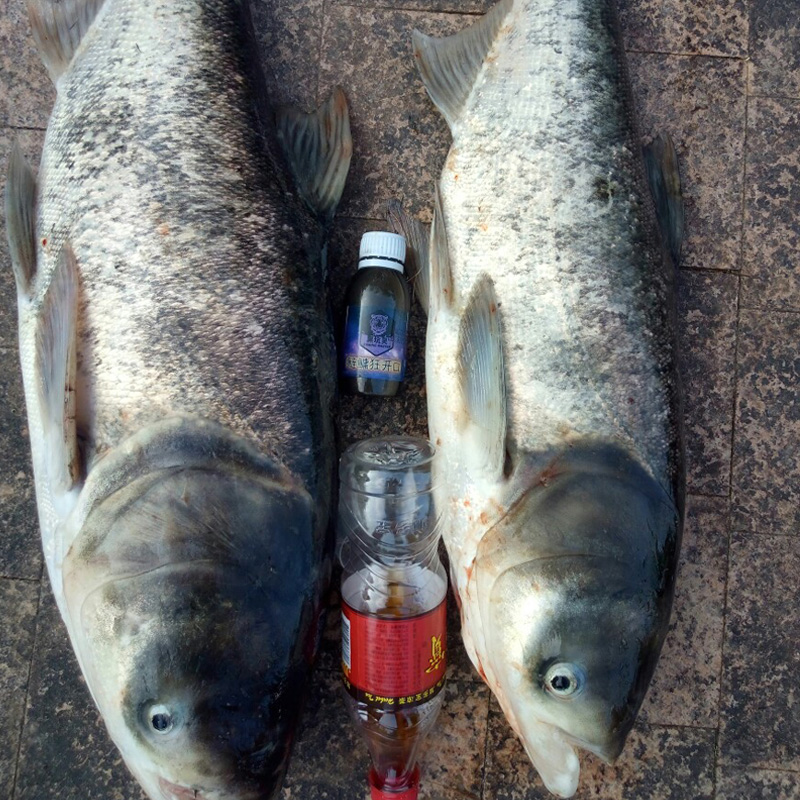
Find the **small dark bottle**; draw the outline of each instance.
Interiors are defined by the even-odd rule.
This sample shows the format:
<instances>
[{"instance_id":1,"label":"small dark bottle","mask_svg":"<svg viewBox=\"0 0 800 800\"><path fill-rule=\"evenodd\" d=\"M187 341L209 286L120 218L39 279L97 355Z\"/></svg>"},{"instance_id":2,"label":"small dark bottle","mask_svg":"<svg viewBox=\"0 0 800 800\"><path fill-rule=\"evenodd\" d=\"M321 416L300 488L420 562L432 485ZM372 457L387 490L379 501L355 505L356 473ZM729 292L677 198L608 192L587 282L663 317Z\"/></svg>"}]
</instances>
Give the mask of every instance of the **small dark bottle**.
<instances>
[{"instance_id":1,"label":"small dark bottle","mask_svg":"<svg viewBox=\"0 0 800 800\"><path fill-rule=\"evenodd\" d=\"M405 375L406 357L406 341L410 302L409 288L403 273L406 247L404 237L386 232L367 232L361 239L358 271L349 285L346 297L347 306L341 355L341 384L344 391L369 395L392 396L396 394Z\"/></svg>"}]
</instances>

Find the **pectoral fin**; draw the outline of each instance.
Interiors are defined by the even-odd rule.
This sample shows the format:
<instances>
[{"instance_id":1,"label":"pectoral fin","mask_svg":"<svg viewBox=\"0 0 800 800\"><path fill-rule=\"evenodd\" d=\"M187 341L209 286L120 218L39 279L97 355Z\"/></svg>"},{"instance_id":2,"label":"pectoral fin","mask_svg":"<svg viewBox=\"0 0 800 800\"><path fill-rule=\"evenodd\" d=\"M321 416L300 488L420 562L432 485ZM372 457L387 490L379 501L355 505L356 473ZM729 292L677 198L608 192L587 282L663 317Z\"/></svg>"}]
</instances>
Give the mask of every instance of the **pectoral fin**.
<instances>
[{"instance_id":1,"label":"pectoral fin","mask_svg":"<svg viewBox=\"0 0 800 800\"><path fill-rule=\"evenodd\" d=\"M77 329L77 268L71 247L66 245L40 309L35 337L35 370L37 377L38 406L41 411L48 475L53 494L65 493L70 490L80 477L79 453L76 433L75 412L76 405L75 392Z\"/></svg>"},{"instance_id":2,"label":"pectoral fin","mask_svg":"<svg viewBox=\"0 0 800 800\"><path fill-rule=\"evenodd\" d=\"M5 206L8 238L12 265L18 293L22 296L29 296L36 269L36 254L35 231L37 186L35 174L23 155L19 145L15 144L12 149L8 165L8 171L5 194Z\"/></svg>"},{"instance_id":3,"label":"pectoral fin","mask_svg":"<svg viewBox=\"0 0 800 800\"><path fill-rule=\"evenodd\" d=\"M278 138L300 194L312 210L324 220L332 219L342 194L352 154L352 144L347 103L343 90L337 87L326 102L315 112L308 114L293 108L284 108L279 111L276 119Z\"/></svg>"},{"instance_id":4,"label":"pectoral fin","mask_svg":"<svg viewBox=\"0 0 800 800\"><path fill-rule=\"evenodd\" d=\"M499 309L492 282L488 276L484 276L475 287L463 315L459 333L458 356L458 367L463 400L466 413L463 426L468 443L466 451L474 467L490 480L499 480L502 476L505 457L506 429L506 389L503 359L502 332L499 316Z\"/></svg>"}]
</instances>

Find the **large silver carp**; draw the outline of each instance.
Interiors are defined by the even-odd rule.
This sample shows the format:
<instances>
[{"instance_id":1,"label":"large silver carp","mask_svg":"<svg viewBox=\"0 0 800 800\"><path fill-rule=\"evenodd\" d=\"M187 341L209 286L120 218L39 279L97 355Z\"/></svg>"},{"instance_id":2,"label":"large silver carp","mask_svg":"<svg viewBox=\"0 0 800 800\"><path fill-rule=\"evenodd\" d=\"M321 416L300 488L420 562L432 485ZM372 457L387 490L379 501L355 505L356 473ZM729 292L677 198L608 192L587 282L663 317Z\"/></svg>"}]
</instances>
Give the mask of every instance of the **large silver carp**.
<instances>
[{"instance_id":1,"label":"large silver carp","mask_svg":"<svg viewBox=\"0 0 800 800\"><path fill-rule=\"evenodd\" d=\"M662 249L632 116L630 95L611 0L502 0L474 27L441 41L415 34L415 53L426 88L452 128L453 142L441 176L430 243L430 270L421 281L428 303L426 365L430 434L443 456L439 495L454 584L461 604L463 638L472 661L490 686L548 788L557 795L572 796L579 782L578 745L611 762L619 755L651 678L668 626L682 526L684 488L680 396L674 337L674 266L682 223L674 149L661 140L649 160L669 247Z\"/></svg>"},{"instance_id":2,"label":"large silver carp","mask_svg":"<svg viewBox=\"0 0 800 800\"><path fill-rule=\"evenodd\" d=\"M32 27L58 91L37 179L17 150L11 157L6 200L9 238L18 291L20 348L41 531L52 588L90 690L128 767L153 799L239 800L272 797L283 775L317 641L321 599L330 569L328 523L334 455L331 410L335 373L324 285L323 230L340 197L351 153L346 101L339 90L316 114L272 113L260 89L244 5L234 0L44 0L30 3Z\"/></svg>"}]
</instances>

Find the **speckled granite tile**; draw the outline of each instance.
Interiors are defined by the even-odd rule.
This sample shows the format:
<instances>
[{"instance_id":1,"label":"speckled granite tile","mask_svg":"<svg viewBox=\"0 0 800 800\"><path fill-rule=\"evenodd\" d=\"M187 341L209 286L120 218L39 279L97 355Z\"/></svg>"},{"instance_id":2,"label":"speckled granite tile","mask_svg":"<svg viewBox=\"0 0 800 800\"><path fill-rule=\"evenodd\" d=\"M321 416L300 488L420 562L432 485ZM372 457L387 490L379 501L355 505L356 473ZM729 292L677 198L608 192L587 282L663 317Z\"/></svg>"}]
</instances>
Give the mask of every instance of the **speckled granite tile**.
<instances>
[{"instance_id":1,"label":"speckled granite tile","mask_svg":"<svg viewBox=\"0 0 800 800\"><path fill-rule=\"evenodd\" d=\"M0 204L0 394L4 399L0 414L0 451L4 455L0 464L0 576L5 576L38 579L41 574L42 560L36 511L25 407L19 363L16 290L10 262L6 233L4 204ZM7 159L14 141L18 141L31 164L37 164L43 141L43 133L38 131L18 131L0 128L0 194L4 195Z\"/></svg>"},{"instance_id":2,"label":"speckled granite tile","mask_svg":"<svg viewBox=\"0 0 800 800\"><path fill-rule=\"evenodd\" d=\"M582 754L580 784L575 800L630 800L635 797L650 800L711 800L713 795L714 745L715 732L707 729L663 728L637 723L628 740L624 751L613 768L604 764L593 756ZM520 742L508 725L494 700L490 711L488 751L484 800L551 800L552 796L544 787L538 775L528 759Z\"/></svg>"},{"instance_id":3,"label":"speckled granite tile","mask_svg":"<svg viewBox=\"0 0 800 800\"><path fill-rule=\"evenodd\" d=\"M800 800L800 773L781 771L749 770L736 770L724 768L718 772L716 800Z\"/></svg>"},{"instance_id":4,"label":"speckled granite tile","mask_svg":"<svg viewBox=\"0 0 800 800\"><path fill-rule=\"evenodd\" d=\"M719 702L719 678L721 666L728 540L728 499L689 496L687 504L687 514L670 629L655 673L640 714L640 720L654 724L708 727L717 727Z\"/></svg>"},{"instance_id":5,"label":"speckled granite tile","mask_svg":"<svg viewBox=\"0 0 800 800\"><path fill-rule=\"evenodd\" d=\"M796 0L750 0L750 39L749 43L750 67L750 81L749 90L751 94L800 97L800 17Z\"/></svg>"},{"instance_id":6,"label":"speckled granite tile","mask_svg":"<svg viewBox=\"0 0 800 800\"><path fill-rule=\"evenodd\" d=\"M738 395L735 422L732 487L732 528L736 530L770 533L800 534L800 409L798 343L800 339L800 313L743 311L740 317L737 386Z\"/></svg>"},{"instance_id":7,"label":"speckled granite tile","mask_svg":"<svg viewBox=\"0 0 800 800\"><path fill-rule=\"evenodd\" d=\"M800 539L794 537L734 534L731 541L726 620L720 739L720 764L768 769L792 769L800 771L800 714L798 710L797 686L800 679L800 610L797 601L798 575L800 571Z\"/></svg>"},{"instance_id":8,"label":"speckled granite tile","mask_svg":"<svg viewBox=\"0 0 800 800\"><path fill-rule=\"evenodd\" d=\"M480 798L491 692L487 686L450 680L445 690L445 699L440 715L420 758L421 770L425 780L445 796L462 795Z\"/></svg>"},{"instance_id":9,"label":"speckled granite tile","mask_svg":"<svg viewBox=\"0 0 800 800\"><path fill-rule=\"evenodd\" d=\"M625 46L634 50L718 56L745 56L747 52L748 34L748 15L745 0L699 0L693 3L687 3L680 0L620 0L619 13Z\"/></svg>"},{"instance_id":10,"label":"speckled granite tile","mask_svg":"<svg viewBox=\"0 0 800 800\"><path fill-rule=\"evenodd\" d=\"M734 378L738 283L738 276L728 273L682 271L679 278L679 297L678 334L685 403L684 417L687 466L687 485L690 492L724 496L729 494L731 446L734 403Z\"/></svg>"},{"instance_id":11,"label":"speckled granite tile","mask_svg":"<svg viewBox=\"0 0 800 800\"><path fill-rule=\"evenodd\" d=\"M37 638L31 673L26 721L22 736L19 773L15 800L43 800L48 797L63 800L83 800L101 797L105 800L146 800L145 795L128 771L111 741L81 675L49 585L45 579L37 625Z\"/></svg>"},{"instance_id":12,"label":"speckled granite tile","mask_svg":"<svg viewBox=\"0 0 800 800\"><path fill-rule=\"evenodd\" d=\"M742 192L744 161L745 119L744 64L740 60L633 53L628 58L641 132L645 141L659 132L668 132L675 142L680 162L686 213L686 236L683 249L682 267L691 268L739 269L742 218Z\"/></svg>"},{"instance_id":13,"label":"speckled granite tile","mask_svg":"<svg viewBox=\"0 0 800 800\"><path fill-rule=\"evenodd\" d=\"M253 20L263 71L271 99L277 104L293 103L310 112L324 97L318 97L319 47L322 30L323 0L252 0ZM332 87L322 87L325 96Z\"/></svg>"},{"instance_id":14,"label":"speckled granite tile","mask_svg":"<svg viewBox=\"0 0 800 800\"><path fill-rule=\"evenodd\" d=\"M34 635L40 588L40 582L0 579L0 619L4 620L0 628L0 697L4 698L0 706L0 797L11 798L13 789L20 734L22 727L25 709L25 701L34 642Z\"/></svg>"},{"instance_id":15,"label":"speckled granite tile","mask_svg":"<svg viewBox=\"0 0 800 800\"><path fill-rule=\"evenodd\" d=\"M350 103L354 153L349 179L342 202L342 215L383 218L387 199L396 197L405 203L411 214L425 212L429 220L433 202L433 190L449 147L450 135L444 120L430 101L417 74L411 49L411 33L415 27L428 34L447 35L461 29L474 19L468 16L379 10L336 5L327 12L322 47L320 82L322 86L338 83L346 87Z\"/></svg>"},{"instance_id":16,"label":"speckled granite tile","mask_svg":"<svg viewBox=\"0 0 800 800\"><path fill-rule=\"evenodd\" d=\"M741 302L743 308L800 309L800 158L800 100L760 98L750 98L748 107L747 175L745 197L745 223Z\"/></svg>"},{"instance_id":17,"label":"speckled granite tile","mask_svg":"<svg viewBox=\"0 0 800 800\"><path fill-rule=\"evenodd\" d=\"M0 125L35 128L45 128L55 96L55 90L42 63L30 30L24 0L0 0L0 74L4 75L0 86Z\"/></svg>"}]
</instances>

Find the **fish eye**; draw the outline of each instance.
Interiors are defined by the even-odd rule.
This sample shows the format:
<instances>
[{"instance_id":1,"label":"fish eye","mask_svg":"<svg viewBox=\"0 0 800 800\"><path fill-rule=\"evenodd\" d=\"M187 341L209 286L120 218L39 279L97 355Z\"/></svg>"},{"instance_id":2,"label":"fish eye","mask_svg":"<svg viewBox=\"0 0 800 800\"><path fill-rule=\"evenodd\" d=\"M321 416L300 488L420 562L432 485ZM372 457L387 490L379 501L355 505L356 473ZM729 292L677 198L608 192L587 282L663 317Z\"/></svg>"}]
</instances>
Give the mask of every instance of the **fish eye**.
<instances>
[{"instance_id":1,"label":"fish eye","mask_svg":"<svg viewBox=\"0 0 800 800\"><path fill-rule=\"evenodd\" d=\"M174 727L175 721L172 713L164 704L156 704L149 707L147 714L147 720L152 730L159 734L165 734L170 732Z\"/></svg>"},{"instance_id":2,"label":"fish eye","mask_svg":"<svg viewBox=\"0 0 800 800\"><path fill-rule=\"evenodd\" d=\"M549 667L544 675L543 684L546 691L557 698L568 698L574 696L582 690L585 683L585 676L582 669L576 665L565 663L556 663Z\"/></svg>"}]
</instances>

